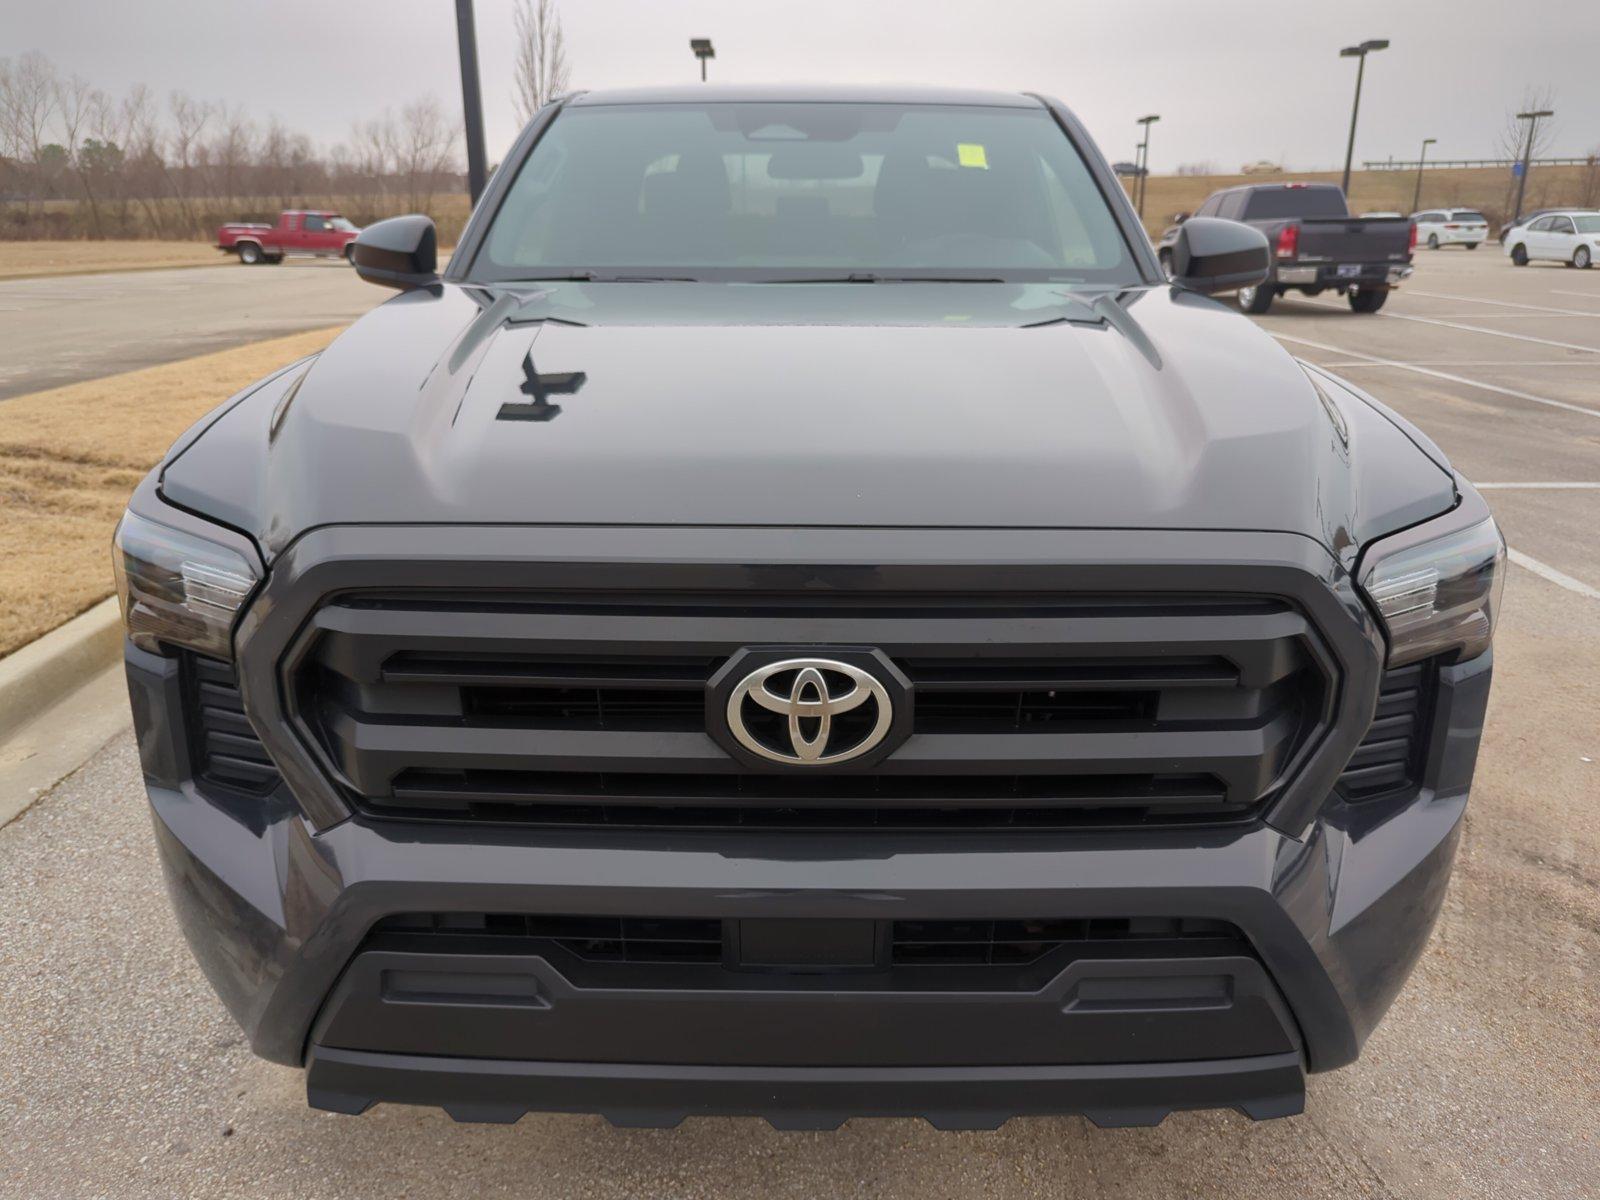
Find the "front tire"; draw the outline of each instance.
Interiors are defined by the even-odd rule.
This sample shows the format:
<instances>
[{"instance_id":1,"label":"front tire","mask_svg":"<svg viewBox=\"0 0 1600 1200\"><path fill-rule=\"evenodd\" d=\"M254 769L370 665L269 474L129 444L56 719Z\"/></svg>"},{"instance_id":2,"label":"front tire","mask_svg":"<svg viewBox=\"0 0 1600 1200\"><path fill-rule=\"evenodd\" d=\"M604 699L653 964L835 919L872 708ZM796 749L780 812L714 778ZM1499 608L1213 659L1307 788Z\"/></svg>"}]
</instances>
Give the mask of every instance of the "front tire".
<instances>
[{"instance_id":1,"label":"front tire","mask_svg":"<svg viewBox=\"0 0 1600 1200\"><path fill-rule=\"evenodd\" d=\"M354 265L354 256L353 243L347 243L342 252L342 256L348 264ZM1163 258L1162 266L1166 266L1166 260Z\"/></svg>"},{"instance_id":2,"label":"front tire","mask_svg":"<svg viewBox=\"0 0 1600 1200\"><path fill-rule=\"evenodd\" d=\"M1475 242L1471 243L1466 243L1466 250L1476 250L1480 243Z\"/></svg>"},{"instance_id":3,"label":"front tire","mask_svg":"<svg viewBox=\"0 0 1600 1200\"><path fill-rule=\"evenodd\" d=\"M260 246L252 242L239 243L236 249L240 263L247 266L259 264L263 258Z\"/></svg>"},{"instance_id":4,"label":"front tire","mask_svg":"<svg viewBox=\"0 0 1600 1200\"><path fill-rule=\"evenodd\" d=\"M1352 310L1357 313L1368 314L1375 313L1382 308L1387 299L1390 288L1357 288L1347 293L1347 299Z\"/></svg>"},{"instance_id":5,"label":"front tire","mask_svg":"<svg viewBox=\"0 0 1600 1200\"><path fill-rule=\"evenodd\" d=\"M1427 247L1431 250L1438 250L1440 247L1440 242L1437 234L1430 233L1427 240Z\"/></svg>"},{"instance_id":6,"label":"front tire","mask_svg":"<svg viewBox=\"0 0 1600 1200\"><path fill-rule=\"evenodd\" d=\"M1573 266L1580 269L1589 269L1592 265L1592 255L1590 249L1586 246L1580 246L1575 249L1571 262Z\"/></svg>"},{"instance_id":7,"label":"front tire","mask_svg":"<svg viewBox=\"0 0 1600 1200\"><path fill-rule=\"evenodd\" d=\"M1511 250L1511 260L1514 265L1520 267L1528 265L1529 259L1525 245L1519 243Z\"/></svg>"},{"instance_id":8,"label":"front tire","mask_svg":"<svg viewBox=\"0 0 1600 1200\"><path fill-rule=\"evenodd\" d=\"M1249 314L1258 315L1266 313L1270 308L1275 296L1274 288L1269 282L1257 286L1240 288L1237 295L1238 304L1241 310Z\"/></svg>"}]
</instances>

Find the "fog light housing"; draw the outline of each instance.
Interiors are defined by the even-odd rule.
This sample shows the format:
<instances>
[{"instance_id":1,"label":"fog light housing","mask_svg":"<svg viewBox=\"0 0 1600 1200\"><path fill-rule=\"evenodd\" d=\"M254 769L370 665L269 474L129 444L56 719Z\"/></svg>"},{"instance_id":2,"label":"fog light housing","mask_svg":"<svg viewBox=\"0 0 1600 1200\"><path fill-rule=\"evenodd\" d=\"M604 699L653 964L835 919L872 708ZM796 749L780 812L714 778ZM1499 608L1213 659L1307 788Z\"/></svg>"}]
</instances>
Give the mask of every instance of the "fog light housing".
<instances>
[{"instance_id":1,"label":"fog light housing","mask_svg":"<svg viewBox=\"0 0 1600 1200\"><path fill-rule=\"evenodd\" d=\"M1360 586L1377 612L1388 638L1387 666L1394 667L1452 651L1458 659L1474 658L1489 648L1499 612L1506 565L1506 543L1480 497L1473 491L1453 513L1373 543L1364 553L1359 571Z\"/></svg>"},{"instance_id":2,"label":"fog light housing","mask_svg":"<svg viewBox=\"0 0 1600 1200\"><path fill-rule=\"evenodd\" d=\"M159 653L162 644L181 646L221 659L231 659L231 631L242 609L261 581L260 571L241 553L217 542L145 518L131 511L125 513L114 535L113 565L119 602L129 638L142 649Z\"/></svg>"}]
</instances>

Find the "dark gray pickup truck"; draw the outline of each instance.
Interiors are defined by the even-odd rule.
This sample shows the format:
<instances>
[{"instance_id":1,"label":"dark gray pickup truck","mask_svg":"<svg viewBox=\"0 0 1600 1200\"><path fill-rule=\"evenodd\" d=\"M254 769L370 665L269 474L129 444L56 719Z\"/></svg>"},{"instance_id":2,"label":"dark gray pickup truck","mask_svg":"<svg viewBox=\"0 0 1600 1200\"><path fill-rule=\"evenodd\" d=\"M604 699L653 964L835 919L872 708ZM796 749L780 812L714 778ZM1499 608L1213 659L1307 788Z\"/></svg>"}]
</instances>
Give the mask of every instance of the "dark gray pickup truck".
<instances>
[{"instance_id":1,"label":"dark gray pickup truck","mask_svg":"<svg viewBox=\"0 0 1600 1200\"><path fill-rule=\"evenodd\" d=\"M1040 96L943 90L695 87L571 96L544 108L510 151L441 275L431 221L403 216L364 229L352 255L362 277L401 290L312 356L245 390L194 427L137 490L115 538L133 713L160 854L179 921L202 968L259 1055L306 1068L311 1103L353 1114L378 1101L440 1105L459 1120L513 1121L529 1110L600 1111L618 1123L671 1125L689 1115L758 1113L785 1127L831 1128L853 1115L922 1114L942 1127L993 1126L1014 1114L1082 1112L1101 1124L1153 1123L1175 1108L1233 1107L1259 1119L1301 1110L1306 1076L1354 1061L1423 950L1446 891L1484 719L1505 548L1485 503L1425 435L1353 385L1304 363L1211 294L1265 281L1271 250L1255 228L1197 216L1173 240L1167 278L1116 178L1069 111Z\"/></svg>"},{"instance_id":2,"label":"dark gray pickup truck","mask_svg":"<svg viewBox=\"0 0 1600 1200\"><path fill-rule=\"evenodd\" d=\"M1332 184L1290 182L1239 186L1213 193L1194 214L1240 221L1262 230L1273 250L1274 269L1267 282L1238 289L1239 307L1255 315L1267 312L1276 296L1293 289L1313 296L1330 289L1346 296L1353 311L1372 314L1383 306L1390 290L1409 274L1415 243L1415 225L1406 217L1356 217L1350 215L1342 189ZM1167 228L1158 244L1158 255L1166 267L1180 223Z\"/></svg>"}]
</instances>

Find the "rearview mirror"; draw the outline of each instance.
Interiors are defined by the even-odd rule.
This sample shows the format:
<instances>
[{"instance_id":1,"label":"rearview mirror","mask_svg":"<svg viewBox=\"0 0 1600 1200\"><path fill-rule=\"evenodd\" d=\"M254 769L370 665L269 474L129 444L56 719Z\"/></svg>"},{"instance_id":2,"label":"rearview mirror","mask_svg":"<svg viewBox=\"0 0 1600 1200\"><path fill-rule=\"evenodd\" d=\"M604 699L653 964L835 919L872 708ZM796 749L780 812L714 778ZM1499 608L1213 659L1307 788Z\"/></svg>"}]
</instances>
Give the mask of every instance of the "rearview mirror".
<instances>
[{"instance_id":1,"label":"rearview mirror","mask_svg":"<svg viewBox=\"0 0 1600 1200\"><path fill-rule=\"evenodd\" d=\"M361 278L372 283L401 290L410 290L437 284L437 233L432 219L417 213L388 219L366 226L352 244L352 261Z\"/></svg>"},{"instance_id":2,"label":"rearview mirror","mask_svg":"<svg viewBox=\"0 0 1600 1200\"><path fill-rule=\"evenodd\" d=\"M1271 269L1270 250L1265 236L1253 227L1230 220L1207 217L1190 217L1180 228L1171 251L1172 286L1202 294L1229 291L1261 284L1269 277Z\"/></svg>"}]
</instances>

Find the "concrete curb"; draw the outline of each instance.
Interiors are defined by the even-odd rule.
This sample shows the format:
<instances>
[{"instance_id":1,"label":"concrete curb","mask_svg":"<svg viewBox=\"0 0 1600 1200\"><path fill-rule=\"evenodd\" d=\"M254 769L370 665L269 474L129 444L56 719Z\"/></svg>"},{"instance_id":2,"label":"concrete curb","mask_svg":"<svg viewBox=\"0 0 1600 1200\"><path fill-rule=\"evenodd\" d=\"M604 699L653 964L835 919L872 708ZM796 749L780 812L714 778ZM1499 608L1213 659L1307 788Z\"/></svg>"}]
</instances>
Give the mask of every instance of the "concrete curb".
<instances>
[{"instance_id":1,"label":"concrete curb","mask_svg":"<svg viewBox=\"0 0 1600 1200\"><path fill-rule=\"evenodd\" d=\"M113 596L49 633L0 660L0 737L12 732L107 669L121 655L123 631L117 599Z\"/></svg>"}]
</instances>

